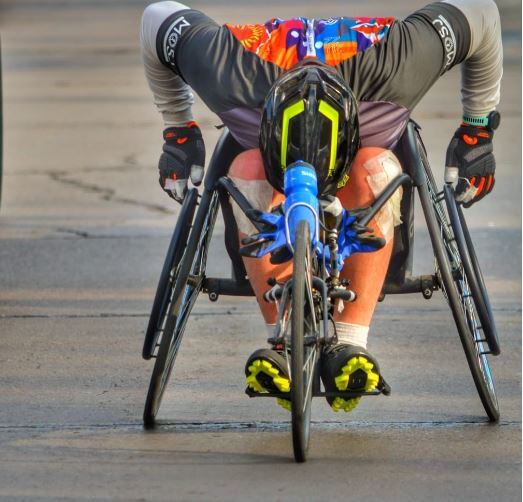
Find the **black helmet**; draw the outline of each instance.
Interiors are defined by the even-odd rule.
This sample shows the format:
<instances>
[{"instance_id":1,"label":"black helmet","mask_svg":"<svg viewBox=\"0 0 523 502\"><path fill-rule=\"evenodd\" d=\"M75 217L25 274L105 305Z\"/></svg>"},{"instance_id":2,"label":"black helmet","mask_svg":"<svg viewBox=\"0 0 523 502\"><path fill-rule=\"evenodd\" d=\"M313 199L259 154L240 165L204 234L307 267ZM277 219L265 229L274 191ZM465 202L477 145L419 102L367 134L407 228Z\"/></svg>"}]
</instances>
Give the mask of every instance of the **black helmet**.
<instances>
[{"instance_id":1,"label":"black helmet","mask_svg":"<svg viewBox=\"0 0 523 502\"><path fill-rule=\"evenodd\" d=\"M316 60L306 60L282 75L273 85L266 98L260 132L260 148L262 153L267 180L277 190L282 192L284 172L287 166L299 160L309 163L316 168L319 195L332 194L347 183L349 169L359 147L359 128L356 98L348 86L334 69Z\"/></svg>"}]
</instances>

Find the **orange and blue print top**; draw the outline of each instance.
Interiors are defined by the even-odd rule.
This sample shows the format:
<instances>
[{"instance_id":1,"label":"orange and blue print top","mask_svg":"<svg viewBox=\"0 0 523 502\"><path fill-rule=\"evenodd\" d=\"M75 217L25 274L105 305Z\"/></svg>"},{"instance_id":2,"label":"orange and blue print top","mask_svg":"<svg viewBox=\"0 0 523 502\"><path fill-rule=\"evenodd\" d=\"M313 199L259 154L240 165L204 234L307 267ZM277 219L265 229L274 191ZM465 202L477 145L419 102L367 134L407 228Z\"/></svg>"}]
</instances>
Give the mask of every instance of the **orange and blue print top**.
<instances>
[{"instance_id":1,"label":"orange and blue print top","mask_svg":"<svg viewBox=\"0 0 523 502\"><path fill-rule=\"evenodd\" d=\"M341 17L325 19L310 19L301 17L288 20L274 18L263 24L235 25L225 25L247 51L254 53L264 60L275 64L283 69L290 69L307 56L316 57L324 63L335 66L376 44L387 34L395 18L390 17Z\"/></svg>"}]
</instances>

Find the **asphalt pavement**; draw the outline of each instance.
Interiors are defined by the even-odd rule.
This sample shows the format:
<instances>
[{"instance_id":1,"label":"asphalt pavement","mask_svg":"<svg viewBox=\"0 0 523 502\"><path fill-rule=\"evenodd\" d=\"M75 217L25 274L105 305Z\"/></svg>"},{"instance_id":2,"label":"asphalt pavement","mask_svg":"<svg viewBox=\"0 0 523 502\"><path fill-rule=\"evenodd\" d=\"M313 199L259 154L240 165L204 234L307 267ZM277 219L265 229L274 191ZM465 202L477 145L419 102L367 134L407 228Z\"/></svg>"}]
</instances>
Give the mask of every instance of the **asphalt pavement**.
<instances>
[{"instance_id":1,"label":"asphalt pavement","mask_svg":"<svg viewBox=\"0 0 523 502\"><path fill-rule=\"evenodd\" d=\"M493 194L466 212L491 298L501 337L502 355L491 360L501 411L500 424L489 425L473 384L450 313L440 292L428 301L417 295L388 297L378 307L371 330L369 346L393 390L391 397L366 398L352 414L334 414L324 401L313 402L312 442L307 464L293 463L288 414L268 400L249 399L244 393L243 365L251 352L266 343L263 323L254 300L222 297L216 304L202 296L196 304L160 413L160 428L144 432L140 419L153 363L141 360L141 347L155 288L179 208L159 190L155 165L161 148L161 125L139 64L138 25L145 2L117 0L0 0L0 24L4 77L4 171L0 219L0 500L356 500L521 500L521 4L512 0L500 2L504 32L505 63L501 105L502 125L494 140L499 174ZM269 0L261 6L247 1L201 1L192 4L221 22L258 22L274 16L405 15L423 1L322 2L321 7ZM442 180L445 148L460 118L459 71L453 70L438 82L415 111L437 179ZM432 273L432 254L421 213L416 216L415 272ZM221 219L215 230L209 264L209 275L228 275ZM202 126L209 155L219 135L218 120L198 101L194 113Z\"/></svg>"}]
</instances>

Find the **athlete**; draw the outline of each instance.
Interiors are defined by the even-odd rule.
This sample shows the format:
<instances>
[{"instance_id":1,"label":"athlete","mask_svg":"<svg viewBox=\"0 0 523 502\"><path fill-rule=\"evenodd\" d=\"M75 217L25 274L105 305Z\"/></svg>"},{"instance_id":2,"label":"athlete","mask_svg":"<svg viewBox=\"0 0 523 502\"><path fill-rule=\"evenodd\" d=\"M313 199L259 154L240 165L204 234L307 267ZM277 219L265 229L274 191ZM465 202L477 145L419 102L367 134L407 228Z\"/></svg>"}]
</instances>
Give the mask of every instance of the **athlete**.
<instances>
[{"instance_id":1,"label":"athlete","mask_svg":"<svg viewBox=\"0 0 523 502\"><path fill-rule=\"evenodd\" d=\"M463 118L447 149L445 181L456 182L456 199L467 208L491 192L494 186L493 132L499 124L498 106L502 71L502 50L499 12L493 0L449 0L430 4L401 21L391 17L371 18L360 17L272 19L263 24L221 26L201 12L172 0L149 4L143 15L141 29L142 54L147 79L164 122L164 146L159 162L160 183L165 192L181 203L189 180L199 186L204 175L205 149L202 136L191 110L194 91L223 122L244 150L231 164L229 175L254 207L267 212L283 202L282 188L283 170L297 159L311 163L317 171L319 194L325 199L350 211L370 205L387 183L402 171L399 162L392 151L403 131L414 107L443 73L461 64ZM338 343L324 352L322 379L326 390L373 390L382 382L378 363L366 348L370 323L388 268L393 245L394 227L400 224L400 188L361 235L372 252L354 254L346 259L342 273L358 296L356 301L337 308L334 320ZM289 392L290 386L287 363L276 347L256 351L246 363L247 385L256 392L271 391ZM261 258L244 258L246 270L271 336L277 317L275 306L262 300L270 277L280 281L292 274L291 262L276 263L267 255ZM238 208L233 206L240 240L256 232L253 226ZM327 400L334 410L351 411L359 400L338 398ZM278 400L287 409L291 402Z\"/></svg>"}]
</instances>

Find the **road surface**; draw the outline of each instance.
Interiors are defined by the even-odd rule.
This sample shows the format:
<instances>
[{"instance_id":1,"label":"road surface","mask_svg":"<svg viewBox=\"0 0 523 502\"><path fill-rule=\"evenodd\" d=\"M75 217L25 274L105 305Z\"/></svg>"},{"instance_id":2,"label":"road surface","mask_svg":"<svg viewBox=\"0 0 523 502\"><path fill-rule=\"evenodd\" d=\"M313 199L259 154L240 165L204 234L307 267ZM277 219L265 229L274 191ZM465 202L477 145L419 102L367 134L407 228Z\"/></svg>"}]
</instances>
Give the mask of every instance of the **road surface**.
<instances>
[{"instance_id":1,"label":"road surface","mask_svg":"<svg viewBox=\"0 0 523 502\"><path fill-rule=\"evenodd\" d=\"M153 433L142 430L141 416L152 363L141 360L141 345L156 284L178 207L159 190L155 165L161 148L161 121L153 106L139 61L138 24L145 1L21 0L0 3L0 30L4 55L5 167L0 224L0 500L356 500L521 500L521 8L516 1L500 2L504 25L505 72L500 110L504 118L495 143L499 174L494 194L466 212L492 298L504 353L491 361L501 407L501 423L489 426L472 382L451 316L440 294L428 302L419 296L388 297L377 309L369 344L394 392L391 397L368 398L350 415L334 414L323 400L314 403L310 460L304 465L293 464L288 414L267 400L249 400L244 393L243 365L250 352L266 343L263 324L252 299L222 299L215 304L202 297L197 303L159 416L163 425ZM405 1L326 2L319 8L272 0L260 6L244 1L210 1L194 3L219 21L256 22L272 16L357 14L406 15ZM459 72L453 71L437 83L413 115L421 124L437 179L442 180L444 152L459 119ZM416 218L416 271L430 273L432 256L422 218ZM211 274L227 275L221 220L217 225L209 266ZM198 102L195 109L210 153L218 135L218 120ZM423 4L408 1L409 10Z\"/></svg>"}]
</instances>

